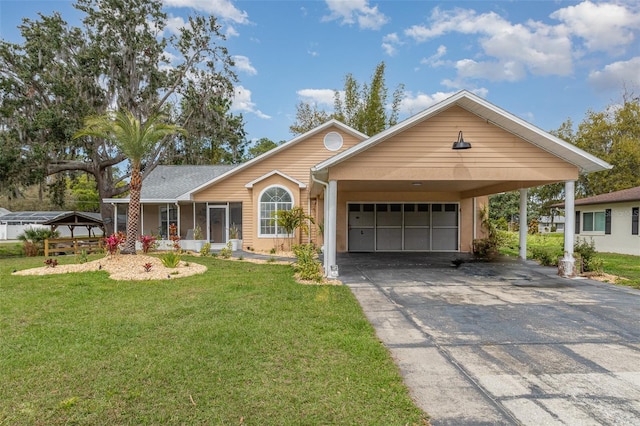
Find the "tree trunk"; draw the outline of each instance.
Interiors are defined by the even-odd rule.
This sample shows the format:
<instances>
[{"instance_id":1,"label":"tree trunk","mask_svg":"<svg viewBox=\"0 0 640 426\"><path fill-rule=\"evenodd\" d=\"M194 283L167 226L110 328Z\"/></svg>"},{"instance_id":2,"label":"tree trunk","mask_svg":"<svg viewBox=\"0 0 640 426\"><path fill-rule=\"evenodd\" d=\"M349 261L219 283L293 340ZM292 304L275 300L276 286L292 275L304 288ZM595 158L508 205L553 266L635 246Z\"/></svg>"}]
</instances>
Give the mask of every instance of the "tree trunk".
<instances>
[{"instance_id":1,"label":"tree trunk","mask_svg":"<svg viewBox=\"0 0 640 426\"><path fill-rule=\"evenodd\" d=\"M114 195L111 190L113 187L113 180L111 175L112 171L110 167L97 170L92 174L96 180L100 203L100 211L105 227L105 236L108 236L114 233L115 226L114 219L114 209L113 205L102 202L106 198L110 198Z\"/></svg>"},{"instance_id":2,"label":"tree trunk","mask_svg":"<svg viewBox=\"0 0 640 426\"><path fill-rule=\"evenodd\" d=\"M127 236L124 250L121 251L122 254L136 254L136 242L138 235L138 227L140 216L140 199L142 182L139 167L133 165L132 169L130 185L130 199L128 211L127 230Z\"/></svg>"}]
</instances>

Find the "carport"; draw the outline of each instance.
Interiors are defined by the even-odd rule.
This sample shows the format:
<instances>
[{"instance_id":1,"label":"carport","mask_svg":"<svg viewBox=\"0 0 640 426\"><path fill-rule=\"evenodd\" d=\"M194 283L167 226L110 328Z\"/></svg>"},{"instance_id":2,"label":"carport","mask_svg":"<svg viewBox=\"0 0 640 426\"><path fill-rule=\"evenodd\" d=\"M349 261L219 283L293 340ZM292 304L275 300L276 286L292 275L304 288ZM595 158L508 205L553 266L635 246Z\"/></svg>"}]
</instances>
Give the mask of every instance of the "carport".
<instances>
[{"instance_id":1,"label":"carport","mask_svg":"<svg viewBox=\"0 0 640 426\"><path fill-rule=\"evenodd\" d=\"M507 112L467 91L462 91L422 112L318 164L311 169L311 196L319 198L322 214L319 220L324 223L325 269L329 275L338 275L337 254L357 252L442 252L467 253L471 251L473 240L484 236L480 221L480 211L488 205L488 195L507 191L520 190L520 220L527 224L526 207L528 188L551 183L564 182L566 207L565 261L573 265L573 223L574 183L580 173L589 173L609 169L609 164ZM526 227L521 227L520 256L526 258Z\"/></svg>"}]
</instances>

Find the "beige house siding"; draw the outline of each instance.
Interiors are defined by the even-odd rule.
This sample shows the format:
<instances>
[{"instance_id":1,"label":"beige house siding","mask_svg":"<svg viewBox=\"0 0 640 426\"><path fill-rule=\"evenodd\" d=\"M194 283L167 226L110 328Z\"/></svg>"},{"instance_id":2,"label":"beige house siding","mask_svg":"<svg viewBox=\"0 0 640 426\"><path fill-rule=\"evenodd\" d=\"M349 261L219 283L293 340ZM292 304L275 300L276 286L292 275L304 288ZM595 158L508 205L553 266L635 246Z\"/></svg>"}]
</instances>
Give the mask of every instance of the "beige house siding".
<instances>
[{"instance_id":1,"label":"beige house siding","mask_svg":"<svg viewBox=\"0 0 640 426\"><path fill-rule=\"evenodd\" d=\"M441 113L406 130L331 168L329 172L329 179L342 180L409 180L413 179L434 180L460 180L493 181L498 180L523 181L557 181L577 178L578 172L576 167L457 106L453 106ZM465 140L472 144L472 149L457 152L450 148L462 130Z\"/></svg>"},{"instance_id":2,"label":"beige house siding","mask_svg":"<svg viewBox=\"0 0 640 426\"><path fill-rule=\"evenodd\" d=\"M197 192L194 196L194 200L198 202L217 201L242 202L243 214L243 247L249 247L259 250L270 250L277 242L271 238L258 238L258 198L262 190L271 184L281 184L291 190L295 197L294 205L302 207L309 214L309 201L307 189L300 189L295 183L278 175L271 176L262 181L255 183L253 189L244 186L276 170L289 177L297 180L309 186L310 182L310 168L314 165L343 151L359 143L360 139L334 126L316 134L256 163L244 168L238 172ZM344 141L341 149L337 151L330 151L325 148L323 139L326 134L333 131L340 133Z\"/></svg>"}]
</instances>

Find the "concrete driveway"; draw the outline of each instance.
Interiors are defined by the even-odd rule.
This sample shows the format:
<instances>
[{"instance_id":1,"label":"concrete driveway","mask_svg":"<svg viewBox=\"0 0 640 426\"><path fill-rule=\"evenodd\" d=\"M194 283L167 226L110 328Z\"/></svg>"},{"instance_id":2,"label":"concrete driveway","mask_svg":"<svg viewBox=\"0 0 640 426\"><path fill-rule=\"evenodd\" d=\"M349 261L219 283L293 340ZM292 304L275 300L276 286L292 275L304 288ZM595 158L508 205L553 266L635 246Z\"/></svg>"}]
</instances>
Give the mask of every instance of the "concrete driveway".
<instances>
[{"instance_id":1,"label":"concrete driveway","mask_svg":"<svg viewBox=\"0 0 640 426\"><path fill-rule=\"evenodd\" d=\"M554 268L541 267L532 262L508 261L493 263L466 262L457 267L452 264L453 255L400 254L345 254L338 258L341 280L350 287L381 340L391 352L418 406L431 415L433 425L521 424L526 425L640 425L640 291L589 280L571 280L558 277Z\"/></svg>"}]
</instances>

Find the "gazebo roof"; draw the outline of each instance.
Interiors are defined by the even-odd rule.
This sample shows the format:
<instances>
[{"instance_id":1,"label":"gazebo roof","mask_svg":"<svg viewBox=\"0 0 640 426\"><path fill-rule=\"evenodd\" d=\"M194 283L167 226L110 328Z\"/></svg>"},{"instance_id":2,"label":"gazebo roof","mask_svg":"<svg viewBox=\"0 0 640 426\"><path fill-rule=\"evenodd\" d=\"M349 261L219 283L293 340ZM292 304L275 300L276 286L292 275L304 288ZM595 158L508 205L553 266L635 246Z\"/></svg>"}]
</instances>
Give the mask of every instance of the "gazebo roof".
<instances>
[{"instance_id":1,"label":"gazebo roof","mask_svg":"<svg viewBox=\"0 0 640 426\"><path fill-rule=\"evenodd\" d=\"M67 212L62 212L57 216L42 223L44 225L49 225L53 227L63 226L65 225L71 228L82 226L90 228L95 227L104 228L104 223L100 214L96 213L86 212L69 211Z\"/></svg>"}]
</instances>

